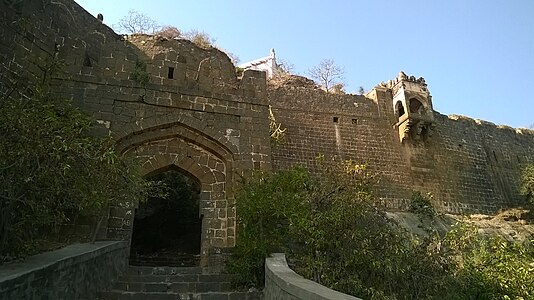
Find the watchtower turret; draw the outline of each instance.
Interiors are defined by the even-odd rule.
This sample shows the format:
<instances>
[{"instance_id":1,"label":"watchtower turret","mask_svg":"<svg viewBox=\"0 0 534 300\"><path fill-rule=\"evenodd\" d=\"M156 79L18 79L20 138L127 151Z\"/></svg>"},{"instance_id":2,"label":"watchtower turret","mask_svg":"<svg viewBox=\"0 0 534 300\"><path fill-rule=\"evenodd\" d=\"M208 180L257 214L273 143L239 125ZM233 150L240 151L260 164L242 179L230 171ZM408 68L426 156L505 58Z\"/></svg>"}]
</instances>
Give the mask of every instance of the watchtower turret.
<instances>
[{"instance_id":1,"label":"watchtower turret","mask_svg":"<svg viewBox=\"0 0 534 300\"><path fill-rule=\"evenodd\" d=\"M394 125L399 131L399 136L402 143L409 138L413 141L426 140L431 134L434 122L433 108L430 94L427 88L427 85L423 77L416 79L415 76L407 76L402 70L397 77L393 80L388 81L386 87L392 91L394 112L399 121Z\"/></svg>"}]
</instances>

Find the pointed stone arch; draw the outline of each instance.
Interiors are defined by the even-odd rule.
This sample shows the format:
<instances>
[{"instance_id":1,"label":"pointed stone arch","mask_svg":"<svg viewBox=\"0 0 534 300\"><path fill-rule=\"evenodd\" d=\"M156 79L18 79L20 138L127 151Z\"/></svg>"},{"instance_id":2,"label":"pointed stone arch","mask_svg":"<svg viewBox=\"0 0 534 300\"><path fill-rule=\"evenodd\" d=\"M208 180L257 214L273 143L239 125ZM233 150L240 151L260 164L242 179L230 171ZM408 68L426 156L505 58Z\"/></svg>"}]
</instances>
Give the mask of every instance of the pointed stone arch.
<instances>
[{"instance_id":1,"label":"pointed stone arch","mask_svg":"<svg viewBox=\"0 0 534 300\"><path fill-rule=\"evenodd\" d=\"M200 184L200 199L199 210L202 217L201 256L201 266L208 266L209 255L213 248L233 247L235 243L235 211L232 190L232 185L234 173L234 155L237 150L236 146L223 139L223 142L219 141L219 137L210 135L180 122L174 122L132 132L117 141L117 149L121 155L137 158L141 164L143 175L148 176L174 168L195 179Z\"/></svg>"},{"instance_id":2,"label":"pointed stone arch","mask_svg":"<svg viewBox=\"0 0 534 300\"><path fill-rule=\"evenodd\" d=\"M119 150L140 139L139 135L145 134L149 132L159 135L158 130L167 130L178 127L190 132L189 136L190 140L194 140L197 135L203 139L219 145L219 147L225 148L226 152L234 154L239 152L239 145L233 143L225 133L208 126L206 122L185 114L170 114L162 116L156 116L145 118L134 123L129 123L117 128L112 128L112 136L116 142Z\"/></svg>"},{"instance_id":3,"label":"pointed stone arch","mask_svg":"<svg viewBox=\"0 0 534 300\"><path fill-rule=\"evenodd\" d=\"M424 113L425 109L426 109L425 106L422 101L414 97L413 97L409 99L409 109L410 113L420 114Z\"/></svg>"}]
</instances>

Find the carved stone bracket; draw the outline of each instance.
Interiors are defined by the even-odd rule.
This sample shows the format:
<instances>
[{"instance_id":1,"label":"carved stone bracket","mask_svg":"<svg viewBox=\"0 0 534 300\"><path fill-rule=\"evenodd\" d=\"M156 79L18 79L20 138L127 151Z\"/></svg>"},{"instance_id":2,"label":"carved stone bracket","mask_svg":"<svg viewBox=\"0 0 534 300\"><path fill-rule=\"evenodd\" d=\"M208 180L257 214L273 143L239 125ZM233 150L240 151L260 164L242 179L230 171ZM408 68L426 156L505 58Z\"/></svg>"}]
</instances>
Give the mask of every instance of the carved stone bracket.
<instances>
[{"instance_id":1,"label":"carved stone bracket","mask_svg":"<svg viewBox=\"0 0 534 300\"><path fill-rule=\"evenodd\" d=\"M432 136L434 127L434 123L430 120L410 118L405 118L394 125L398 128L400 141L403 142L408 139L414 141L425 141Z\"/></svg>"}]
</instances>

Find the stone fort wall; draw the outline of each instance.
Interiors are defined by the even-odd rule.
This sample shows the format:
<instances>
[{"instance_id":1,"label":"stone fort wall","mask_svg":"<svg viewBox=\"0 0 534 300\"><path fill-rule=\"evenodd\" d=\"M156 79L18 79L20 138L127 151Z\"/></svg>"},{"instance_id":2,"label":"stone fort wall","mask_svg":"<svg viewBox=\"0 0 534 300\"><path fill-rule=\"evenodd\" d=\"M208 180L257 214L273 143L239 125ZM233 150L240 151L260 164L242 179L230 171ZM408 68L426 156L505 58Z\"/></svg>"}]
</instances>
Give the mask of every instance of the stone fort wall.
<instances>
[{"instance_id":1,"label":"stone fort wall","mask_svg":"<svg viewBox=\"0 0 534 300\"><path fill-rule=\"evenodd\" d=\"M379 181L376 187L376 194L383 205L392 209L406 209L413 191L432 193L434 205L445 212L458 213L491 213L501 208L525 204L525 199L519 194L518 185L521 167L534 162L534 132L526 129L516 129L458 116L445 116L433 111L433 134L424 141L400 140L400 133L395 125L400 121L394 111L392 89L380 85L364 96L327 93L310 85L286 83L270 87L268 97L276 119L286 130L285 141L272 149L272 160L274 169L284 169L296 164L316 168L316 156L321 155L331 158L351 159L365 164L378 173Z\"/></svg>"},{"instance_id":2,"label":"stone fort wall","mask_svg":"<svg viewBox=\"0 0 534 300\"><path fill-rule=\"evenodd\" d=\"M195 178L201 185L201 213L203 217L202 245L203 265L209 264L208 254L216 248L232 247L235 242L236 221L233 191L237 177L250 175L254 170L284 169L299 163L313 169L318 154L366 163L381 176L375 192L385 207L396 209L405 207L413 191L433 193L435 205L444 211L453 213L492 212L500 208L524 203L517 190L520 168L534 161L534 134L528 130L518 130L460 117L447 117L433 111L426 86L404 81L378 86L365 96L330 94L309 85L283 84L267 88L264 72L247 71L238 76L228 57L216 48L202 49L186 40L167 40L163 38L140 35L125 37L115 33L71 0L41 0L15 1L1 0L0 8L0 95L8 95L15 85L22 94L48 72L47 66L59 61L62 65L59 73L53 74L54 93L71 100L100 123L94 134L114 137L119 153L139 158L147 176L173 167ZM110 208L102 239L129 239L132 229L133 205ZM269 103L279 123L287 128L285 142L270 150L268 108ZM413 95L423 102L426 112L399 117L399 106L393 104L402 93L408 97L397 101L407 106ZM425 135L424 140L410 140L413 131ZM148 76L146 83L139 79L139 74Z\"/></svg>"},{"instance_id":3,"label":"stone fort wall","mask_svg":"<svg viewBox=\"0 0 534 300\"><path fill-rule=\"evenodd\" d=\"M202 49L187 40L171 40L143 35L126 37L118 35L71 0L47 0L9 1L0 1L0 95L26 94L45 74L52 77L53 92L60 97L73 100L74 104L97 120L100 126L94 129L94 134L111 137L116 141L118 151L124 155L138 157L146 175L152 174L174 168L196 179L201 186L200 209L202 220L202 252L201 263L206 266L214 249L234 246L236 225L233 186L237 177L250 175L255 170L270 170L269 122L266 95L266 78L264 72L246 71L239 76L226 54L214 48ZM104 232L99 235L101 239L130 239L135 203L124 203L120 206L110 208ZM48 66L60 62L59 73L50 73Z\"/></svg>"}]
</instances>

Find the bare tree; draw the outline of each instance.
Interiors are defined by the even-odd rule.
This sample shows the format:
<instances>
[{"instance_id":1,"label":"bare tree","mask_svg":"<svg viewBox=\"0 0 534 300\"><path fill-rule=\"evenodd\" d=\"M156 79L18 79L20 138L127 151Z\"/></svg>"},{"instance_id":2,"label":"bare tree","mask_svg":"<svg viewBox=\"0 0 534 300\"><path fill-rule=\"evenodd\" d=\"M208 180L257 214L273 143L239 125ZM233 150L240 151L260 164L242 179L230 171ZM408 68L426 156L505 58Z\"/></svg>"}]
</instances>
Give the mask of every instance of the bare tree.
<instances>
[{"instance_id":1,"label":"bare tree","mask_svg":"<svg viewBox=\"0 0 534 300\"><path fill-rule=\"evenodd\" d=\"M333 86L337 84L343 84L343 80L344 70L342 67L336 65L332 59L323 59L320 64L316 66L311 68L308 72L310 76L328 92L332 89Z\"/></svg>"},{"instance_id":2,"label":"bare tree","mask_svg":"<svg viewBox=\"0 0 534 300\"><path fill-rule=\"evenodd\" d=\"M146 15L134 10L130 10L126 16L119 20L119 22L115 26L118 31L123 31L124 33L131 34L139 33L144 34L151 34L155 32L160 28L156 21Z\"/></svg>"}]
</instances>

